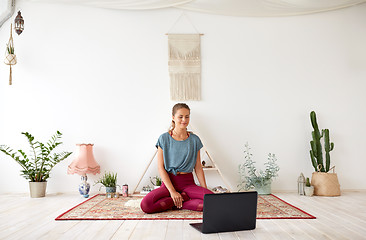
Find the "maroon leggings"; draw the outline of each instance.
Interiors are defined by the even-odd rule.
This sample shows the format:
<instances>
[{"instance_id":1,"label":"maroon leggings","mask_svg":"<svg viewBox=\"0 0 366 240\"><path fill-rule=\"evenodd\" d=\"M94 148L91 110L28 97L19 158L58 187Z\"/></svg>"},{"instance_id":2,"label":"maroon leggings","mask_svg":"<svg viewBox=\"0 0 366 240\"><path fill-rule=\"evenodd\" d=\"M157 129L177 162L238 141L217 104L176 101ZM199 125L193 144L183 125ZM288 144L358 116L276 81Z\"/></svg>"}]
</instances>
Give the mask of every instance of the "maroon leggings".
<instances>
[{"instance_id":1,"label":"maroon leggings","mask_svg":"<svg viewBox=\"0 0 366 240\"><path fill-rule=\"evenodd\" d=\"M197 211L203 211L203 199L205 194L212 194L213 192L205 188L196 185L192 173L184 174L177 175L169 174L170 179L176 191L182 195L183 199L182 209L185 209ZM143 199L141 203L141 209L146 213L152 213L161 212L170 209L174 208L174 202L170 195L170 194L163 182L161 187L157 188L146 195Z\"/></svg>"}]
</instances>

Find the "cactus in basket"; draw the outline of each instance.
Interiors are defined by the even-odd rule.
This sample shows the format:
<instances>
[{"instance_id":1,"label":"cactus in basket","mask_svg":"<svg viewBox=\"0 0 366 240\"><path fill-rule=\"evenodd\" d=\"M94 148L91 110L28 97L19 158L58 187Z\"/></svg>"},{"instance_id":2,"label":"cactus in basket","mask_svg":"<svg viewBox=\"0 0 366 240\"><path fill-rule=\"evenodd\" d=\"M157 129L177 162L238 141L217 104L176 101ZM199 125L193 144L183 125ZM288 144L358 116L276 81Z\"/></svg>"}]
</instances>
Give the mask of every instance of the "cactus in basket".
<instances>
[{"instance_id":1,"label":"cactus in basket","mask_svg":"<svg viewBox=\"0 0 366 240\"><path fill-rule=\"evenodd\" d=\"M332 151L334 147L334 143L332 142L330 143L329 133L329 129L322 129L321 134L317 123L316 115L314 111L313 110L310 114L311 123L314 129L314 131L312 131L312 136L313 140L309 142L311 146L310 155L312 164L316 172L318 170L318 166L321 172L328 172L330 167L330 151ZM324 142L325 156L326 160L324 166L321 139L324 135Z\"/></svg>"}]
</instances>

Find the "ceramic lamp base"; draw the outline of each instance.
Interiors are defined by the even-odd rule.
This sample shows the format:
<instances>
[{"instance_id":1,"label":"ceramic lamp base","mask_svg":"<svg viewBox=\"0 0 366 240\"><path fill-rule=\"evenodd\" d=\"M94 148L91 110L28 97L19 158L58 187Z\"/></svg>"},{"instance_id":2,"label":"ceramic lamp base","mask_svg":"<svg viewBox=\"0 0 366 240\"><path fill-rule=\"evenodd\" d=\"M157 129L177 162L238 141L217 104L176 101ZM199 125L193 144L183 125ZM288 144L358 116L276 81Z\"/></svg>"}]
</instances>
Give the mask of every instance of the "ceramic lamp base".
<instances>
[{"instance_id":1,"label":"ceramic lamp base","mask_svg":"<svg viewBox=\"0 0 366 240\"><path fill-rule=\"evenodd\" d=\"M82 176L81 177L81 182L79 186L79 192L83 197L87 198L89 197L90 185L87 181L87 177L86 174Z\"/></svg>"}]
</instances>

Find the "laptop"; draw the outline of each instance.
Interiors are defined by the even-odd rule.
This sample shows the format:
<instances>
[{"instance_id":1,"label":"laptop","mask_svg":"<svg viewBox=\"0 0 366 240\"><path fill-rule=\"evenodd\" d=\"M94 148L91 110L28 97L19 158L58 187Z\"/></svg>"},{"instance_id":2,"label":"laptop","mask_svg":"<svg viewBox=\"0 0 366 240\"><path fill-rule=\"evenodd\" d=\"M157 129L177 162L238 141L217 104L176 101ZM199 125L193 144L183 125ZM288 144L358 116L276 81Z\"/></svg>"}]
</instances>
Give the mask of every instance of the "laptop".
<instances>
[{"instance_id":1,"label":"laptop","mask_svg":"<svg viewBox=\"0 0 366 240\"><path fill-rule=\"evenodd\" d=\"M256 191L249 192L237 192L233 193L211 194L207 194L204 196L203 219L203 223L190 223L190 225L203 233L212 233L247 230L251 230L256 228L257 202L258 195Z\"/></svg>"}]
</instances>

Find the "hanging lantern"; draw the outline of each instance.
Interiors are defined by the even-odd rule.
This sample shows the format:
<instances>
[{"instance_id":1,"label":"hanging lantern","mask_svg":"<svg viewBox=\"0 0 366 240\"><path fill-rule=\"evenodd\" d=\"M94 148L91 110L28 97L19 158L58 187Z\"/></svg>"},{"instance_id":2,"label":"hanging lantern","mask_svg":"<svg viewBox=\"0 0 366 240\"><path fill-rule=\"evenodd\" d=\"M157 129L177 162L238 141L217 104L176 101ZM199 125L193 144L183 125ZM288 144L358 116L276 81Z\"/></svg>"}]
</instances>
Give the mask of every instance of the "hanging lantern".
<instances>
[{"instance_id":1,"label":"hanging lantern","mask_svg":"<svg viewBox=\"0 0 366 240\"><path fill-rule=\"evenodd\" d=\"M14 65L18 62L17 61L15 53L13 40L12 35L12 25L11 23L10 34L10 38L8 43L7 46L6 50L4 63L10 66L9 84L10 85L12 85L12 65Z\"/></svg>"},{"instance_id":2,"label":"hanging lantern","mask_svg":"<svg viewBox=\"0 0 366 240\"><path fill-rule=\"evenodd\" d=\"M14 21L15 26L14 28L17 34L19 35L23 32L24 28L24 21L20 11L18 11L18 15L16 17Z\"/></svg>"},{"instance_id":3,"label":"hanging lantern","mask_svg":"<svg viewBox=\"0 0 366 240\"><path fill-rule=\"evenodd\" d=\"M305 195L305 178L302 172L298 178L298 182L297 180L298 186L298 194L301 195Z\"/></svg>"}]
</instances>

